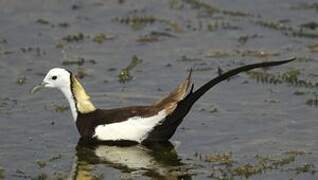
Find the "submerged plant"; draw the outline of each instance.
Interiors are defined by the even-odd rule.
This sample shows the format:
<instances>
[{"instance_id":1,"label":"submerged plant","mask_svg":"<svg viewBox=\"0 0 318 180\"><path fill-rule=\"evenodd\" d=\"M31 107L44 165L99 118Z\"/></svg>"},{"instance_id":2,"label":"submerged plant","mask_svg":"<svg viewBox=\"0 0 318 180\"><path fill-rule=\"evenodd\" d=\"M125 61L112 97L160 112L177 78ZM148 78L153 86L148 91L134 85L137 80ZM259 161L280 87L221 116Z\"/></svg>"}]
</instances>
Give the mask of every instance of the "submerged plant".
<instances>
[{"instance_id":1,"label":"submerged plant","mask_svg":"<svg viewBox=\"0 0 318 180\"><path fill-rule=\"evenodd\" d=\"M118 75L118 79L120 83L125 83L129 81L133 78L130 74L130 71L134 68L143 61L135 55L132 58L132 59L130 63L126 68L122 69L120 73Z\"/></svg>"}]
</instances>

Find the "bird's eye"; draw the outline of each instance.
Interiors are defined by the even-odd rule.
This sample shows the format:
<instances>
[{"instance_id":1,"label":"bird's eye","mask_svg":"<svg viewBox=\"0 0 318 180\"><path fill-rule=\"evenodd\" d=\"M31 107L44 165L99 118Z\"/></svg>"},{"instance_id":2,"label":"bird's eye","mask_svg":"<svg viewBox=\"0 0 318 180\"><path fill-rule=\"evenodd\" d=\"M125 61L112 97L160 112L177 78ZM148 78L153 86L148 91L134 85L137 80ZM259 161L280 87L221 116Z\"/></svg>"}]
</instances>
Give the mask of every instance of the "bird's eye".
<instances>
[{"instance_id":1,"label":"bird's eye","mask_svg":"<svg viewBox=\"0 0 318 180\"><path fill-rule=\"evenodd\" d=\"M57 76L52 76L52 80L56 80L57 78Z\"/></svg>"}]
</instances>

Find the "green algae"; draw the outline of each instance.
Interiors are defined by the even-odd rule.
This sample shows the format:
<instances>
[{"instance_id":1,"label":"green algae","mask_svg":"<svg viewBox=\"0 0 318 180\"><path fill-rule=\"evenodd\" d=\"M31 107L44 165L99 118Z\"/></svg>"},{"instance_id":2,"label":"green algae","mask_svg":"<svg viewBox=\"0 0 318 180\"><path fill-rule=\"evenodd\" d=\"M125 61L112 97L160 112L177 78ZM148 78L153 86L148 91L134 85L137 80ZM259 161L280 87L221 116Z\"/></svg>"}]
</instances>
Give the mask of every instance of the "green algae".
<instances>
[{"instance_id":1,"label":"green algae","mask_svg":"<svg viewBox=\"0 0 318 180\"><path fill-rule=\"evenodd\" d=\"M123 69L122 69L118 75L118 81L121 83L125 83L133 79L133 76L131 76L130 71L134 68L143 61L141 60L143 59L138 58L135 54L132 58L132 59L129 65Z\"/></svg>"},{"instance_id":2,"label":"green algae","mask_svg":"<svg viewBox=\"0 0 318 180\"><path fill-rule=\"evenodd\" d=\"M300 79L300 74L301 74L299 69L289 69L289 70L283 73L278 74L274 74L269 72L257 70L247 72L250 78L258 80L257 81L257 82L273 84L282 84L284 83L295 87L314 88L318 88L318 82L313 82L310 80L306 80Z\"/></svg>"},{"instance_id":3,"label":"green algae","mask_svg":"<svg viewBox=\"0 0 318 180\"><path fill-rule=\"evenodd\" d=\"M212 31L210 32L216 31L221 29L222 30L237 30L241 28L239 27L234 25L227 21L221 20L216 20L214 21L210 21L207 26L208 31Z\"/></svg>"},{"instance_id":4,"label":"green algae","mask_svg":"<svg viewBox=\"0 0 318 180\"><path fill-rule=\"evenodd\" d=\"M45 19L40 18L35 21L38 23L44 25L48 25L51 23L49 21Z\"/></svg>"},{"instance_id":5,"label":"green algae","mask_svg":"<svg viewBox=\"0 0 318 180\"><path fill-rule=\"evenodd\" d=\"M318 53L318 43L316 43L308 45L308 47L312 53Z\"/></svg>"},{"instance_id":6,"label":"green algae","mask_svg":"<svg viewBox=\"0 0 318 180\"><path fill-rule=\"evenodd\" d=\"M79 33L75 33L67 35L61 39L63 40L70 43L71 42L76 42L83 41L85 37L83 33L81 32L77 32Z\"/></svg>"},{"instance_id":7,"label":"green algae","mask_svg":"<svg viewBox=\"0 0 318 180\"><path fill-rule=\"evenodd\" d=\"M110 34L102 33L97 33L93 38L92 40L97 43L100 44L104 43L104 41L113 39L116 37Z\"/></svg>"},{"instance_id":8,"label":"green algae","mask_svg":"<svg viewBox=\"0 0 318 180\"><path fill-rule=\"evenodd\" d=\"M202 11L209 15L213 15L219 13L224 15L233 16L237 16L242 17L251 16L251 14L249 13L244 12L236 10L232 10L224 9L211 5L213 4L206 3L202 1L198 0L182 0L182 2L183 2L190 5L192 8L201 10Z\"/></svg>"},{"instance_id":9,"label":"green algae","mask_svg":"<svg viewBox=\"0 0 318 180\"><path fill-rule=\"evenodd\" d=\"M231 153L226 153L207 155L199 155L200 159L213 165L210 171L210 178L220 179L225 180L236 179L236 177L249 178L257 175L261 175L266 173L275 171L286 172L292 172L298 175L302 174L309 173L314 175L317 172L314 165L310 163L298 164L300 163L296 160L308 154L303 151L288 151L279 155L268 155L264 156L260 155L256 155L252 161L253 162L240 162L234 159ZM198 155L194 156L198 157Z\"/></svg>"},{"instance_id":10,"label":"green algae","mask_svg":"<svg viewBox=\"0 0 318 180\"><path fill-rule=\"evenodd\" d=\"M5 179L5 172L4 168L0 167L0 179Z\"/></svg>"},{"instance_id":11,"label":"green algae","mask_svg":"<svg viewBox=\"0 0 318 180\"><path fill-rule=\"evenodd\" d=\"M129 26L134 30L140 30L150 25L157 23L163 24L172 31L173 31L178 33L183 31L182 28L176 21L169 19L160 18L155 16L149 15L128 15L130 16L121 17L117 17L112 20L115 22L119 22L117 23L124 24Z\"/></svg>"},{"instance_id":12,"label":"green algae","mask_svg":"<svg viewBox=\"0 0 318 180\"><path fill-rule=\"evenodd\" d=\"M298 27L294 27L282 22L271 20L259 20L255 23L258 24L264 27L279 31L283 34L287 36L297 37L306 38L318 38L318 33L314 31L308 30L307 30L304 28Z\"/></svg>"},{"instance_id":13,"label":"green algae","mask_svg":"<svg viewBox=\"0 0 318 180\"><path fill-rule=\"evenodd\" d=\"M77 59L71 60L64 60L62 63L63 66L69 66L73 65L82 66L85 64L89 63L90 64L96 64L97 62L93 59L86 59L82 57L78 57Z\"/></svg>"},{"instance_id":14,"label":"green algae","mask_svg":"<svg viewBox=\"0 0 318 180\"><path fill-rule=\"evenodd\" d=\"M26 83L27 79L25 76L21 76L17 78L16 81L17 86L18 85L22 85Z\"/></svg>"}]
</instances>

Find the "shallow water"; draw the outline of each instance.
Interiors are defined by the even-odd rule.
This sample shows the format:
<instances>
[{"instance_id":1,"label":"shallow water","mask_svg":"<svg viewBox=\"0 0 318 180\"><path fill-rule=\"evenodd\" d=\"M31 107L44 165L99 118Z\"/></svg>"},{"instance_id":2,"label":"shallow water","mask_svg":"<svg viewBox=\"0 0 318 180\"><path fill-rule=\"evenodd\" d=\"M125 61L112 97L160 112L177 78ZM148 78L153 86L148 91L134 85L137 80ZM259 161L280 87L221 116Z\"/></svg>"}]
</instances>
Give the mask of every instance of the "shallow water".
<instances>
[{"instance_id":1,"label":"shallow water","mask_svg":"<svg viewBox=\"0 0 318 180\"><path fill-rule=\"evenodd\" d=\"M31 87L40 82L49 68L60 66L65 67L84 76L81 80L97 106L106 108L151 103L171 90L186 77L187 69L194 68L193 78L196 87L216 76L218 67L225 70L253 62L284 59L293 56L297 57L297 61L286 65L265 70L279 80L279 74L288 73L297 75L297 79L316 84L317 80L318 56L314 45L318 43L318 28L317 24L318 6L314 0L303 0L211 1L183 0L147 1L105 1L101 0L85 1L49 1L31 0L27 1L1 0L0 5L0 73L1 88L0 103L0 168L0 178L11 179L28 179L32 177L53 179L71 177L111 179L149 179L153 178L174 179L182 178L186 179L229 178L239 179L245 176L228 172L231 166L225 166L219 162L210 162L207 157L219 153L231 152L235 162L231 165L235 168L249 163L255 165L257 161L256 156L273 156L280 159L285 157L286 152L304 152L293 161L273 169L267 169L262 173L250 174L249 179L317 179L318 151L317 96L317 88L285 80L280 83L275 84L270 80L257 81L250 75L244 73L220 84L208 93L193 107L192 111L185 119L168 145L122 147L101 145L96 147L78 145L79 137L69 111L64 109L67 103L61 93L55 90L40 91L35 97L28 94ZM118 81L118 75L131 61L134 54L143 61L129 72L133 79L123 84ZM63 37L84 33L83 39L64 41ZM93 40L100 33L106 33L106 41L98 43ZM298 172L305 163L315 166ZM220 175L218 169L224 170L225 176Z\"/></svg>"}]
</instances>

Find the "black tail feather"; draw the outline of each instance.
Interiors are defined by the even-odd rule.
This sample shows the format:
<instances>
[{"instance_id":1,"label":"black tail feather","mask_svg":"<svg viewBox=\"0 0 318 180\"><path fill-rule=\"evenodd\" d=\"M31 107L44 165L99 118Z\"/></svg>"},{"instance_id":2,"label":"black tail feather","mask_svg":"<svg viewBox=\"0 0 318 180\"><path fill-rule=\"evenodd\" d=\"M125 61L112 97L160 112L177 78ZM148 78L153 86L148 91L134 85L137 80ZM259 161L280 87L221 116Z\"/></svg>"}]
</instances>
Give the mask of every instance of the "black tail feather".
<instances>
[{"instance_id":1,"label":"black tail feather","mask_svg":"<svg viewBox=\"0 0 318 180\"><path fill-rule=\"evenodd\" d=\"M295 60L294 56L293 58L287 59L288 60L277 61L265 62L247 65L233 69L223 74L222 74L215 78L211 80L202 86L194 92L190 92L188 96L187 95L186 100L191 104L195 103L195 102L210 89L217 84L229 78L242 72L244 72L257 68L261 68L281 65Z\"/></svg>"},{"instance_id":2,"label":"black tail feather","mask_svg":"<svg viewBox=\"0 0 318 180\"><path fill-rule=\"evenodd\" d=\"M167 141L174 133L176 129L182 121L183 119L188 113L195 102L210 89L217 84L229 78L242 72L248 71L257 68L265 67L276 66L283 64L288 63L295 60L295 58L291 58L286 60L281 61L277 61L265 62L247 65L236 68L224 73L213 79L208 82L195 91L193 93L193 84L189 93L183 100L179 102L177 107L173 113L166 117L166 120L160 125L155 128L148 136L148 140L157 141Z\"/></svg>"}]
</instances>

